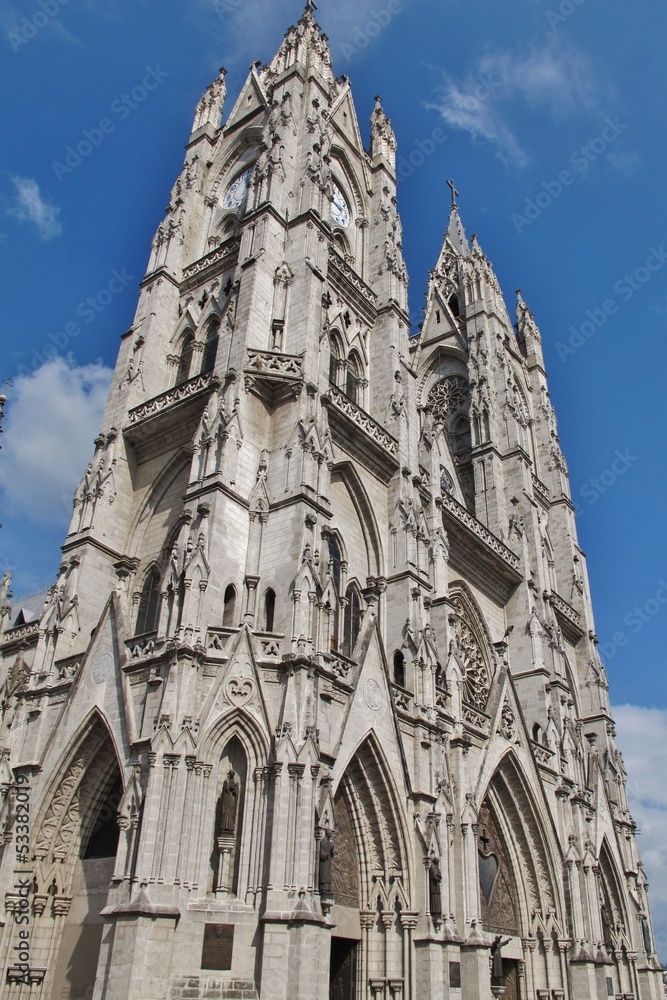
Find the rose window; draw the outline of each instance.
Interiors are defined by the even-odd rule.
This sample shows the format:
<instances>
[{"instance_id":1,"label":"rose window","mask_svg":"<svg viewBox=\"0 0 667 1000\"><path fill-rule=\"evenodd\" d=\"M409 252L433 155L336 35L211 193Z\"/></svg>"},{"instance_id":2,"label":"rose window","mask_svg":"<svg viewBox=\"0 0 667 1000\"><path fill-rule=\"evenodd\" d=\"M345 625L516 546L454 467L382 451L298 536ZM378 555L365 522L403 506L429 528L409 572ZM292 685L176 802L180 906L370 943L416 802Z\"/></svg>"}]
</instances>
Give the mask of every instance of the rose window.
<instances>
[{"instance_id":1,"label":"rose window","mask_svg":"<svg viewBox=\"0 0 667 1000\"><path fill-rule=\"evenodd\" d=\"M466 405L468 397L468 384L466 379L458 374L441 379L433 386L428 394L427 403L436 419L443 420L449 415L461 409Z\"/></svg>"}]
</instances>

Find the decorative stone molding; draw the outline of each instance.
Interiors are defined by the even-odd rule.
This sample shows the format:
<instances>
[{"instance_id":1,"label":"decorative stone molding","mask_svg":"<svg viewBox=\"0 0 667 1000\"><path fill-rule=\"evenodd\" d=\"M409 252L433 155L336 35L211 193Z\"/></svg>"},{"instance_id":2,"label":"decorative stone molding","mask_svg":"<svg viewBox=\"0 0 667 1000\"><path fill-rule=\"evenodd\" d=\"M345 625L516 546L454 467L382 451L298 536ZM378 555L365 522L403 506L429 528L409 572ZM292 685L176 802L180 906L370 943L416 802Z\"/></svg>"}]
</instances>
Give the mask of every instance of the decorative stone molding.
<instances>
[{"instance_id":1,"label":"decorative stone molding","mask_svg":"<svg viewBox=\"0 0 667 1000\"><path fill-rule=\"evenodd\" d=\"M30 639L38 637L39 631L39 620L35 621L6 631L2 637L2 645L8 645L13 643L26 642Z\"/></svg>"},{"instance_id":2,"label":"decorative stone molding","mask_svg":"<svg viewBox=\"0 0 667 1000\"><path fill-rule=\"evenodd\" d=\"M209 390L219 387L219 381L212 372L205 372L198 375L153 398L129 411L128 417L130 425L134 425L145 419L156 415L187 399Z\"/></svg>"},{"instance_id":3,"label":"decorative stone molding","mask_svg":"<svg viewBox=\"0 0 667 1000\"><path fill-rule=\"evenodd\" d=\"M295 378L299 379L303 377L303 357L275 352L248 350L245 371L261 375L267 375L284 378Z\"/></svg>"},{"instance_id":4,"label":"decorative stone molding","mask_svg":"<svg viewBox=\"0 0 667 1000\"><path fill-rule=\"evenodd\" d=\"M520 572L520 559L484 525L479 521L449 493L443 493L441 498L442 506L481 541L490 548L509 566L516 572Z\"/></svg>"},{"instance_id":5,"label":"decorative stone molding","mask_svg":"<svg viewBox=\"0 0 667 1000\"><path fill-rule=\"evenodd\" d=\"M346 415L360 429L371 437L373 441L395 458L398 458L398 442L387 432L368 414L349 398L337 387L331 384L329 387L328 396L330 400L338 410Z\"/></svg>"}]
</instances>

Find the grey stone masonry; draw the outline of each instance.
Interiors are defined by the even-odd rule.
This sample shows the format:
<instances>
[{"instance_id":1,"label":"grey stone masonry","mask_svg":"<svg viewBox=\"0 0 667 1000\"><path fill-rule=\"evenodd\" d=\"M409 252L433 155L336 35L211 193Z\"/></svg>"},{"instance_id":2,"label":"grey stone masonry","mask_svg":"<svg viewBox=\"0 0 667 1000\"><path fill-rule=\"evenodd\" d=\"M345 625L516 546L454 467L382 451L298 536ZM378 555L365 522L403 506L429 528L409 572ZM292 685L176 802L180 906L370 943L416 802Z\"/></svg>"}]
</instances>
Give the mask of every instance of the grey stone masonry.
<instances>
[{"instance_id":1,"label":"grey stone masonry","mask_svg":"<svg viewBox=\"0 0 667 1000\"><path fill-rule=\"evenodd\" d=\"M587 579L536 321L519 293L513 322L490 263L453 205L441 253L430 275L423 327L410 337L393 127L378 98L365 149L347 77L337 78L311 2L268 65L255 64L230 111L223 69L198 103L186 158L153 243L132 329L123 338L95 451L77 490L59 574L34 622L10 609L6 579L0 597L0 680L3 690L0 742L0 972L3 997L114 1000L352 1000L487 1000L493 997L657 1000L662 990L642 866L596 638Z\"/></svg>"}]
</instances>

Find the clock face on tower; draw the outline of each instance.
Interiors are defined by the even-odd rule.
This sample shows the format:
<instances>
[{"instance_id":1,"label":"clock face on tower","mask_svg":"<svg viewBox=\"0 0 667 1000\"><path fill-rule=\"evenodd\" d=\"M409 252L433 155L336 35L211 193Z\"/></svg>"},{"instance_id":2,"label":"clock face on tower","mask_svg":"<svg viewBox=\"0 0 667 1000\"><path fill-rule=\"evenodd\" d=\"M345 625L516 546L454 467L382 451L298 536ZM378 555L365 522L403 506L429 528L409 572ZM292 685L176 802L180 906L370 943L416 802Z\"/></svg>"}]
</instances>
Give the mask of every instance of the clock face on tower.
<instances>
[{"instance_id":1,"label":"clock face on tower","mask_svg":"<svg viewBox=\"0 0 667 1000\"><path fill-rule=\"evenodd\" d=\"M332 215L332 219L334 223L343 227L348 228L351 222L351 213L344 195L334 181L333 186Z\"/></svg>"},{"instance_id":2,"label":"clock face on tower","mask_svg":"<svg viewBox=\"0 0 667 1000\"><path fill-rule=\"evenodd\" d=\"M230 185L224 195L222 202L223 208L228 209L237 210L245 206L248 197L249 179L252 172L252 166L236 177Z\"/></svg>"}]
</instances>

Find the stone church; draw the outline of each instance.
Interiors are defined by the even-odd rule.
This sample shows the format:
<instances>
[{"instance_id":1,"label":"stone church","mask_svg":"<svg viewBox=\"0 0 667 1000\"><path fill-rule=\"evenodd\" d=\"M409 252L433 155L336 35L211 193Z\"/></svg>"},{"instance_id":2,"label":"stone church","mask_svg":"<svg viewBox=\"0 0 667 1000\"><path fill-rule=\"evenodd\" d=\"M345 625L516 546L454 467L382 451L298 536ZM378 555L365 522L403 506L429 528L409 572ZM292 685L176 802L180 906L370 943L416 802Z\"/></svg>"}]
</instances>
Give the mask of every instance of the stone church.
<instances>
[{"instance_id":1,"label":"stone church","mask_svg":"<svg viewBox=\"0 0 667 1000\"><path fill-rule=\"evenodd\" d=\"M337 78L310 2L268 65L254 64L235 105L226 108L223 70L196 107L186 158L155 238L133 325L123 337L102 426L78 491L58 577L41 608L8 607L6 579L2 591L0 778L0 975L6 1000L167 1000L241 998L264 1000L547 1000L658 999L662 990L647 896L595 631L588 583L535 320L519 293L513 320L481 244L467 237L454 199L444 244L430 274L422 331L411 338L397 196L395 134L378 98L365 146L347 77Z\"/></svg>"}]
</instances>

